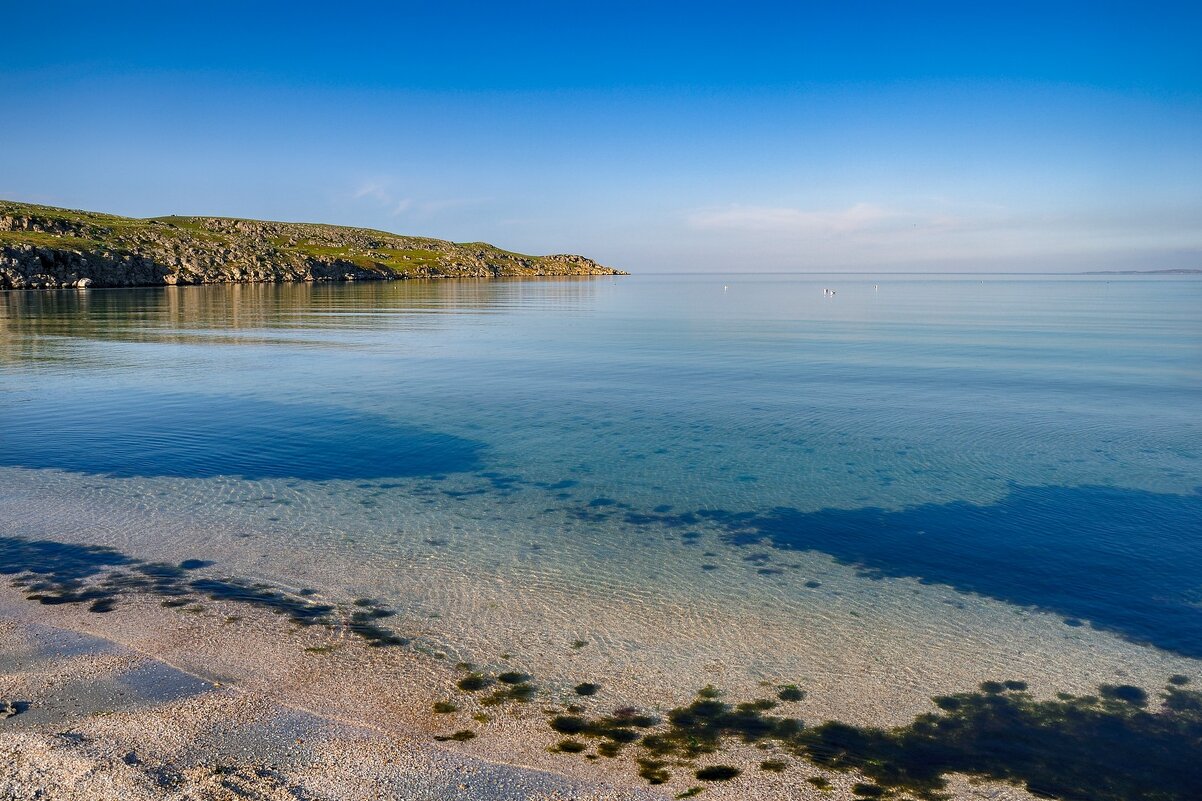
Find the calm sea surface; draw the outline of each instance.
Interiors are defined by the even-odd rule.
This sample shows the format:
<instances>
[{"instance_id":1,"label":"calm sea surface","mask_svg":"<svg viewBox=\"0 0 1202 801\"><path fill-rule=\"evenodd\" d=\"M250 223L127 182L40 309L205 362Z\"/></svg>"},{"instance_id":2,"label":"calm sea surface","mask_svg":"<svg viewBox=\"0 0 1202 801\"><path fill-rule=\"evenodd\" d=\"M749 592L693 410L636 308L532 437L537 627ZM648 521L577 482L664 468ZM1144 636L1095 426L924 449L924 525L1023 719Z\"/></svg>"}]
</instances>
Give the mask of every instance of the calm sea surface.
<instances>
[{"instance_id":1,"label":"calm sea surface","mask_svg":"<svg viewBox=\"0 0 1202 801\"><path fill-rule=\"evenodd\" d=\"M707 658L737 676L789 671L799 659L810 677L876 670L880 680L938 692L907 644L987 662L1019 618L1031 620L1024 672L1038 674L1042 660L1099 638L1120 657L1128 651L1190 663L1202 654L1202 284L1194 277L863 276L695 275L562 280L209 287L0 295L0 535L112 544L135 556L209 559L250 575L338 596L379 597L425 624L440 646L481 660L513 643L535 651L541 639L584 637L623 670ZM790 652L794 622L825 643L821 654ZM674 652L662 632L676 630L683 642ZM745 625L749 642L724 633Z\"/></svg>"}]
</instances>

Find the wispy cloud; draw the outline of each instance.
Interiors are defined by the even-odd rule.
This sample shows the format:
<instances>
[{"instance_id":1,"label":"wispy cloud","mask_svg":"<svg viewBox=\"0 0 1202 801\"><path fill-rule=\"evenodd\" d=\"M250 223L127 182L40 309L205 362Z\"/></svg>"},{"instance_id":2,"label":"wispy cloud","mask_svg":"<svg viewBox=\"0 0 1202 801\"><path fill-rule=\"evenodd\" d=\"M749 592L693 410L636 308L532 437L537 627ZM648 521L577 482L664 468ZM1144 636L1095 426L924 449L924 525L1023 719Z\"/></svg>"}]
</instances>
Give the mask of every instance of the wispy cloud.
<instances>
[{"instance_id":1,"label":"wispy cloud","mask_svg":"<svg viewBox=\"0 0 1202 801\"><path fill-rule=\"evenodd\" d=\"M386 202L390 200L390 196L383 183L372 181L361 184L353 193L352 197L356 199L371 198L382 202Z\"/></svg>"},{"instance_id":2,"label":"wispy cloud","mask_svg":"<svg viewBox=\"0 0 1202 801\"><path fill-rule=\"evenodd\" d=\"M1117 212L1113 209L1017 210L998 203L928 195L911 197L893 204L859 202L844 207L808 208L768 205L733 205L695 209L678 217L686 228L707 236L680 239L704 253L693 262L741 259L782 268L825 269L875 269L892 266L925 269L938 264L963 269L977 265L1044 268L1077 259L1083 263L1110 264L1105 258L1126 253L1197 252L1202 243L1197 226L1188 223L1198 215L1196 207Z\"/></svg>"},{"instance_id":3,"label":"wispy cloud","mask_svg":"<svg viewBox=\"0 0 1202 801\"><path fill-rule=\"evenodd\" d=\"M769 206L737 205L692 211L687 218L688 225L697 230L758 232L785 235L832 237L903 231L915 229L930 231L951 231L973 223L970 219L947 208L900 209L869 202L859 202L845 208L823 209L809 209Z\"/></svg>"},{"instance_id":4,"label":"wispy cloud","mask_svg":"<svg viewBox=\"0 0 1202 801\"><path fill-rule=\"evenodd\" d=\"M390 190L388 181L382 180L370 180L360 184L352 193L352 198L356 200L370 200L385 208L386 213L393 217L400 216L414 208L416 201L410 197L399 197Z\"/></svg>"},{"instance_id":5,"label":"wispy cloud","mask_svg":"<svg viewBox=\"0 0 1202 801\"><path fill-rule=\"evenodd\" d=\"M378 178L361 182L351 193L351 199L358 201L369 201L383 208L384 212L391 217L411 216L418 217L427 217L452 208L474 205L485 201L481 199L461 198L421 199L398 192L393 189L394 180L384 178Z\"/></svg>"},{"instance_id":6,"label":"wispy cloud","mask_svg":"<svg viewBox=\"0 0 1202 801\"><path fill-rule=\"evenodd\" d=\"M895 225L908 216L872 203L862 202L843 209L829 210L807 210L784 207L734 205L722 208L698 210L689 215L689 224L696 229L839 234Z\"/></svg>"}]
</instances>

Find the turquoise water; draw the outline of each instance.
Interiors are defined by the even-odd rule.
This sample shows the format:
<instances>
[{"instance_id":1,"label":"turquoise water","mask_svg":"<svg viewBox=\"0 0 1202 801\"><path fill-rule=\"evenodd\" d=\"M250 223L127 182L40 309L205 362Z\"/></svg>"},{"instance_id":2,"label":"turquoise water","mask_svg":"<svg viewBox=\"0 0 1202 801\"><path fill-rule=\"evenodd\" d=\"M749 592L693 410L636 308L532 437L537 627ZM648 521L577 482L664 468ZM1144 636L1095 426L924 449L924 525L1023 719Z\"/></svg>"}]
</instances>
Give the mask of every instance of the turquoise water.
<instances>
[{"instance_id":1,"label":"turquoise water","mask_svg":"<svg viewBox=\"0 0 1202 801\"><path fill-rule=\"evenodd\" d=\"M652 609L688 610L691 598L730 610L749 596L788 616L819 586L858 609L890 608L889 626L922 629L958 595L1047 616L1067 632L1096 632L1176 657L1202 659L1202 280L1190 277L690 275L563 280L214 287L0 294L0 521L9 536L117 544L135 555L237 561L247 537L256 537L256 576L386 598L400 609L447 619L440 642L471 649L472 636L448 622L473 620L469 588L504 579L516 598L574 581L569 590ZM938 604L888 600L895 579L940 592ZM561 626L533 600L521 626ZM418 560L432 572L428 586L396 579ZM973 623L985 643L993 623L985 616ZM799 557L829 558L830 569Z\"/></svg>"}]
</instances>

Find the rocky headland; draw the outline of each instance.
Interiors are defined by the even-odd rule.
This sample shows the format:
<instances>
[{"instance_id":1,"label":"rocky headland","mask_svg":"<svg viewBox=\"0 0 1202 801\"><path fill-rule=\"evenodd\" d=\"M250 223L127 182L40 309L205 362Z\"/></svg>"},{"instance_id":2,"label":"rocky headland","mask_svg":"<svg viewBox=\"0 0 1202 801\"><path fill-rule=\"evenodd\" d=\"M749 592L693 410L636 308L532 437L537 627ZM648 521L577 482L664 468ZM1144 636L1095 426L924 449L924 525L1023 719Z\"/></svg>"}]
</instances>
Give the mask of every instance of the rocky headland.
<instances>
[{"instance_id":1,"label":"rocky headland","mask_svg":"<svg viewBox=\"0 0 1202 801\"><path fill-rule=\"evenodd\" d=\"M417 278L487 278L529 276L577 276L626 274L577 255L530 256L503 250L486 243L459 243L342 226L211 217L165 217L140 219L0 200L0 290L175 285L215 283L386 280Z\"/></svg>"}]
</instances>

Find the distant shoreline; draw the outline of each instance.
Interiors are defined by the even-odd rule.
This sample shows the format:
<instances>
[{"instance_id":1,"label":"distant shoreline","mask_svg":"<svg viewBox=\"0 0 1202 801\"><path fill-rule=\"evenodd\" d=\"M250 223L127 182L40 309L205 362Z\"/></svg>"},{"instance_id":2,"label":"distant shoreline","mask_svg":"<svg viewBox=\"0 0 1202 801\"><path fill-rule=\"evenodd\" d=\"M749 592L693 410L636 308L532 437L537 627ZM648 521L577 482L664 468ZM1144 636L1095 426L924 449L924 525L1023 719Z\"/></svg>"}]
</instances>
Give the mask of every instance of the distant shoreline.
<instances>
[{"instance_id":1,"label":"distant shoreline","mask_svg":"<svg viewBox=\"0 0 1202 801\"><path fill-rule=\"evenodd\" d=\"M1202 269L1163 269L1159 270L1125 270L1103 271L1093 271L1078 273L1074 274L1087 275L1193 275L1202 274Z\"/></svg>"}]
</instances>

